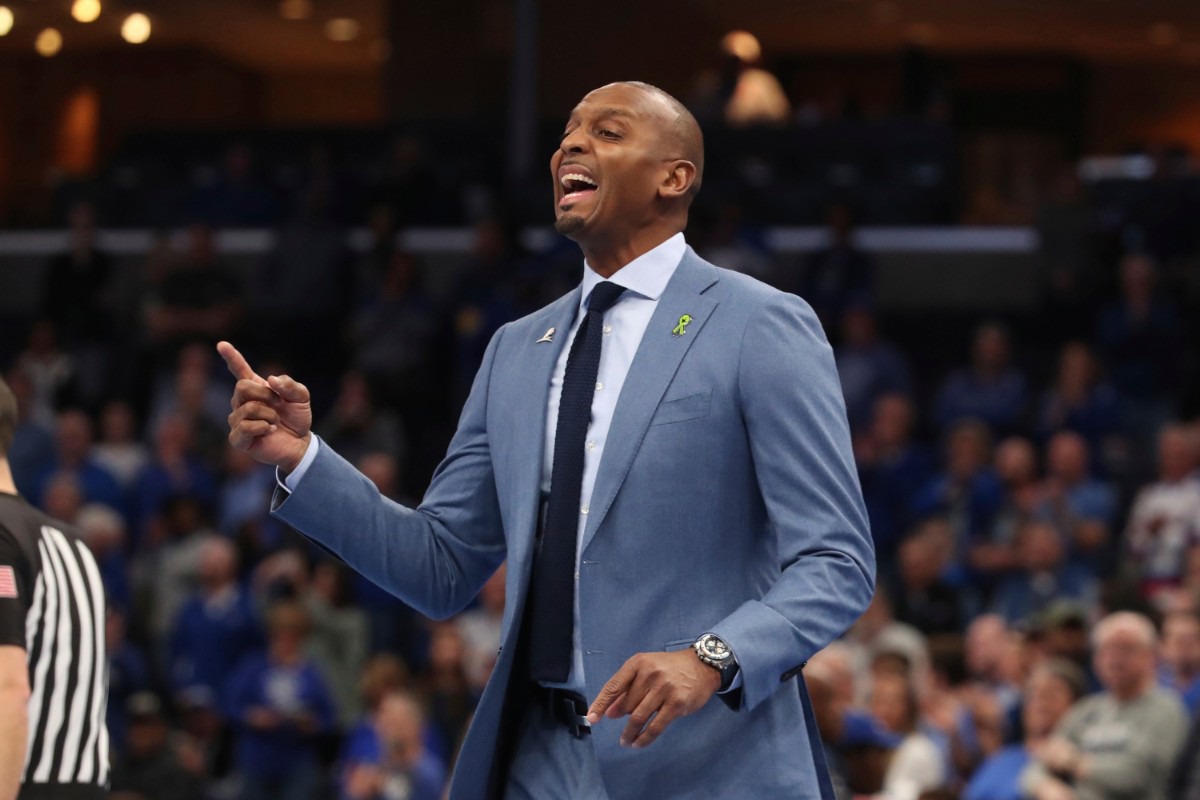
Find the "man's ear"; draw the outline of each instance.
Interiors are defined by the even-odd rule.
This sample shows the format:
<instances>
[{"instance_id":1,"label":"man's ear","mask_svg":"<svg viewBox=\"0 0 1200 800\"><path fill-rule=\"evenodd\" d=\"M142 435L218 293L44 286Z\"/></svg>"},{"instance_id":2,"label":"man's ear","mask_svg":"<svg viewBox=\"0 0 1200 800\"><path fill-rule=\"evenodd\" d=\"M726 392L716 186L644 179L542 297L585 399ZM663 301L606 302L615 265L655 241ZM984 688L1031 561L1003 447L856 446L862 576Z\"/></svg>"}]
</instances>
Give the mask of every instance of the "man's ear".
<instances>
[{"instance_id":1,"label":"man's ear","mask_svg":"<svg viewBox=\"0 0 1200 800\"><path fill-rule=\"evenodd\" d=\"M660 197L667 199L674 199L688 195L696 178L697 172L695 164L688 160L680 159L667 162L668 171L659 191Z\"/></svg>"}]
</instances>

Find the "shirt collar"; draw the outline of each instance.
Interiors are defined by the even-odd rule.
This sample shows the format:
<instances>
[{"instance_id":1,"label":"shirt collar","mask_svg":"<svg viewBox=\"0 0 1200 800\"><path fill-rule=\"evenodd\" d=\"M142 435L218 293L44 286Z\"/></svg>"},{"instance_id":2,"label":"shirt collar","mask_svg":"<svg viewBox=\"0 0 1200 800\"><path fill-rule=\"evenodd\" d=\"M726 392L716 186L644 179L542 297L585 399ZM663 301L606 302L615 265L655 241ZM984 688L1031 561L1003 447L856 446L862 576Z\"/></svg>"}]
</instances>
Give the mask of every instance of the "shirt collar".
<instances>
[{"instance_id":1,"label":"shirt collar","mask_svg":"<svg viewBox=\"0 0 1200 800\"><path fill-rule=\"evenodd\" d=\"M686 249L684 234L680 232L633 260L616 272L609 280L643 297L655 301L659 299L682 259ZM580 309L584 308L593 288L605 279L590 268L585 259L585 265L580 303Z\"/></svg>"}]
</instances>

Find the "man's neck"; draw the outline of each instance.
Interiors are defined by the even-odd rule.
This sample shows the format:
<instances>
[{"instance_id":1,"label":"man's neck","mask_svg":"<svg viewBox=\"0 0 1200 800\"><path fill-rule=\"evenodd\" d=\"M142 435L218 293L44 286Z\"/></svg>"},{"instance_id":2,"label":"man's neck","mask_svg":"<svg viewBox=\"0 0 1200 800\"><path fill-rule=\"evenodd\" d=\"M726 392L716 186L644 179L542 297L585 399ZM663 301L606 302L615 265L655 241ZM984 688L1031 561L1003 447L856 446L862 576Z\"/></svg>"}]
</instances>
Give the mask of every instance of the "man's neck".
<instances>
[{"instance_id":1,"label":"man's neck","mask_svg":"<svg viewBox=\"0 0 1200 800\"><path fill-rule=\"evenodd\" d=\"M607 279L632 261L657 247L682 230L682 226L674 225L662 225L641 229L631 236L617 240L594 241L580 244L588 265L593 271Z\"/></svg>"},{"instance_id":2,"label":"man's neck","mask_svg":"<svg viewBox=\"0 0 1200 800\"><path fill-rule=\"evenodd\" d=\"M12 474L11 468L7 459L0 457L0 493L17 494L18 492Z\"/></svg>"}]
</instances>

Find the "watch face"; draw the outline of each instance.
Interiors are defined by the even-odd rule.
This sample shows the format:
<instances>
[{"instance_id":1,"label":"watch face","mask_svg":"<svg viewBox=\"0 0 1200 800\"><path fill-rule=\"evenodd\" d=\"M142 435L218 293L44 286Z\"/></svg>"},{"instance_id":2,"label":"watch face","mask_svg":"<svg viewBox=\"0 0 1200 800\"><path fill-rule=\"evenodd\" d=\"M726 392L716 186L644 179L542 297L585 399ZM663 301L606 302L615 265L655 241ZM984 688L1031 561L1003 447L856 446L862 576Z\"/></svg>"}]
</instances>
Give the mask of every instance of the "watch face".
<instances>
[{"instance_id":1,"label":"watch face","mask_svg":"<svg viewBox=\"0 0 1200 800\"><path fill-rule=\"evenodd\" d=\"M710 635L705 637L701 640L700 645L705 655L715 661L722 661L730 657L731 651L725 642L718 638Z\"/></svg>"}]
</instances>

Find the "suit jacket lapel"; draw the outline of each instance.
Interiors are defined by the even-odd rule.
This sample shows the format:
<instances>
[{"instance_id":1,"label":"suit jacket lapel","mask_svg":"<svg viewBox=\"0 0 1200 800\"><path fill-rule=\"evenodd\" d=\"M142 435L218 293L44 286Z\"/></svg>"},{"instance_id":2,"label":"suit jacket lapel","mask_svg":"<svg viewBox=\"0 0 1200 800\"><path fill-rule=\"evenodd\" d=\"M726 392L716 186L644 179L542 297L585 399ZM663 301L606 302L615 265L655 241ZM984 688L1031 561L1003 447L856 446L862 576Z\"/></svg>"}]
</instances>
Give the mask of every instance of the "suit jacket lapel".
<instances>
[{"instance_id":1,"label":"suit jacket lapel","mask_svg":"<svg viewBox=\"0 0 1200 800\"><path fill-rule=\"evenodd\" d=\"M689 248L661 297L642 339L625 381L615 409L591 498L589 513L581 547L586 548L606 515L632 464L656 409L685 355L717 305L717 300L701 294L719 280L716 269L702 260ZM676 337L672 332L685 314L692 318L684 334Z\"/></svg>"},{"instance_id":2,"label":"suit jacket lapel","mask_svg":"<svg viewBox=\"0 0 1200 800\"><path fill-rule=\"evenodd\" d=\"M555 365L565 345L580 303L580 288L575 289L543 310L531 326L535 333L521 347L520 362L512 372L512 379L520 381L519 391L528 398L521 407L536 409L531 419L524 421L513 420L513 425L523 428L526 424L533 428L511 432L513 458L509 463L514 475L512 498L533 498L531 524L523 534L510 539L509 570L519 570L524 581L531 566L530 555L535 538L540 504L549 390ZM538 341L549 327L554 327L554 334L549 342Z\"/></svg>"}]
</instances>

